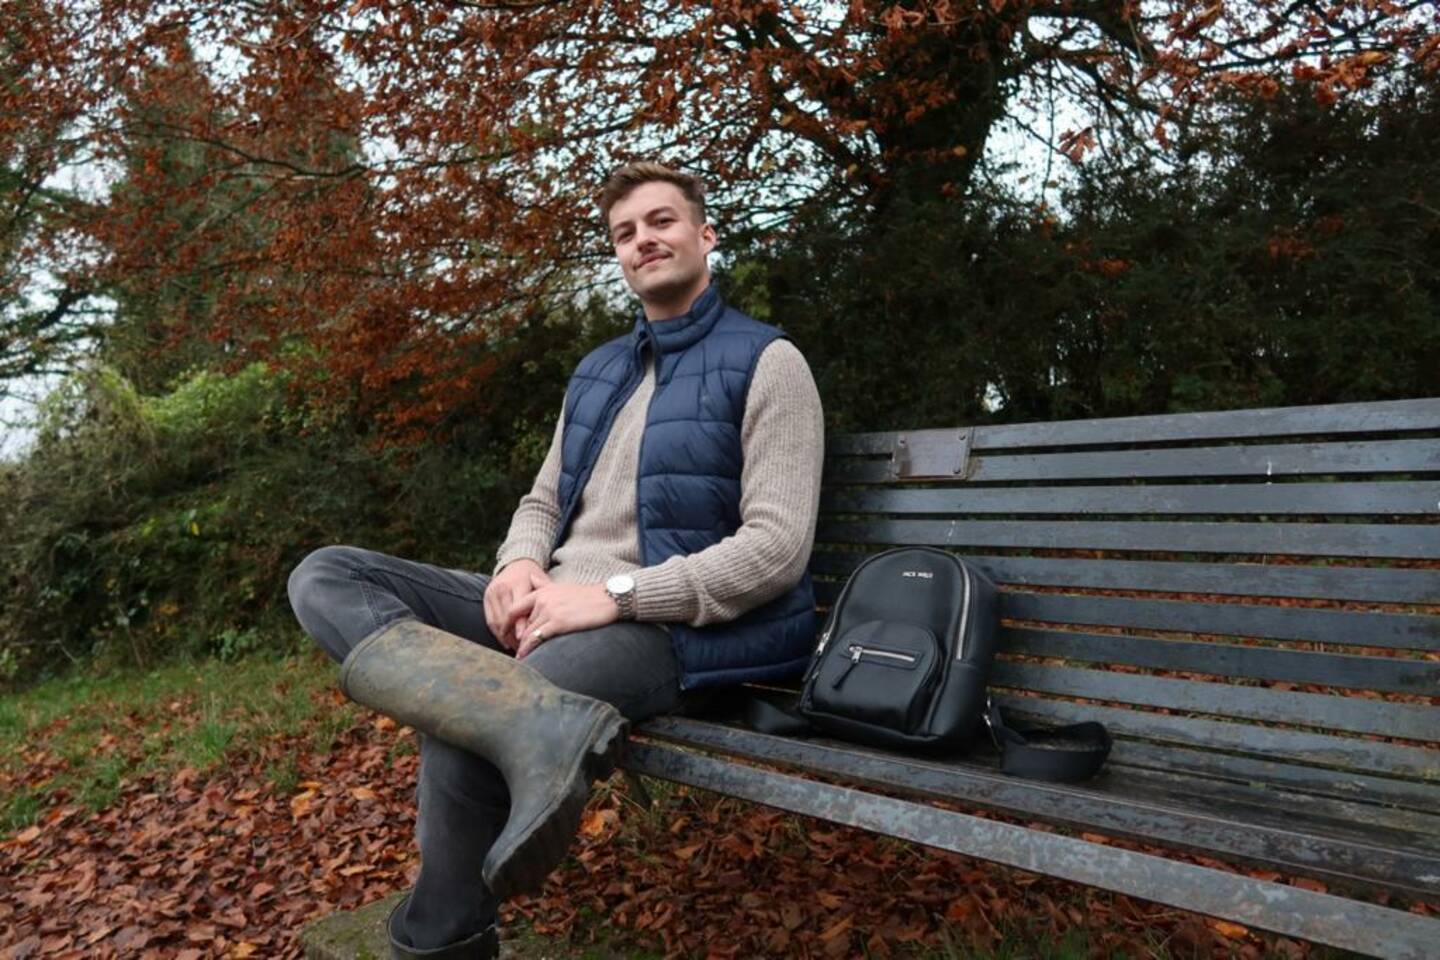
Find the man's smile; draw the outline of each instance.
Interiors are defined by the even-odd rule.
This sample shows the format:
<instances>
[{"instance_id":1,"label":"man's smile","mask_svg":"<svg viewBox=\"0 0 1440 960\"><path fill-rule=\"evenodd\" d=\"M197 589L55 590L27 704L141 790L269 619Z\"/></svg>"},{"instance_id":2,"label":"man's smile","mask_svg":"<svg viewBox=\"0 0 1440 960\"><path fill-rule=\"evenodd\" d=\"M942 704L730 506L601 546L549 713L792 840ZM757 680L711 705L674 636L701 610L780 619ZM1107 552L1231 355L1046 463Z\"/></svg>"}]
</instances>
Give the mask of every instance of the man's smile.
<instances>
[{"instance_id":1,"label":"man's smile","mask_svg":"<svg viewBox=\"0 0 1440 960\"><path fill-rule=\"evenodd\" d=\"M664 259L668 259L670 255L666 253L655 253L646 256L637 264L637 269L643 268L649 264Z\"/></svg>"}]
</instances>

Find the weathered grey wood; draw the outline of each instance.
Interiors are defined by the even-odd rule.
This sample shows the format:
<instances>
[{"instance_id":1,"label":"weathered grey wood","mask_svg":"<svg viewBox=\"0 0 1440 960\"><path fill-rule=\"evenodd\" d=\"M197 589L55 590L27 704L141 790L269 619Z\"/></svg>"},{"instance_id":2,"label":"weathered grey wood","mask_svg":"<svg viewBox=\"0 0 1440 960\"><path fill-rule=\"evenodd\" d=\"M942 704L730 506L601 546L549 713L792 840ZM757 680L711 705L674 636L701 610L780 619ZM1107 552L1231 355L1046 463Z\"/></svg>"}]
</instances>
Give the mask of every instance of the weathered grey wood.
<instances>
[{"instance_id":1,"label":"weathered grey wood","mask_svg":"<svg viewBox=\"0 0 1440 960\"><path fill-rule=\"evenodd\" d=\"M1368 734L1440 743L1440 710L1427 705L1396 703L1353 697L1285 691L1229 683L1186 680L1127 673L1000 660L993 665L991 680L996 685L1066 696L1118 702L1195 713L1295 725L1329 731ZM1434 751L1435 761L1440 766L1440 750Z\"/></svg>"},{"instance_id":2,"label":"weathered grey wood","mask_svg":"<svg viewBox=\"0 0 1440 960\"><path fill-rule=\"evenodd\" d=\"M1017 778L1000 773L992 761L912 758L823 739L799 741L687 718L658 718L640 728L643 735L841 779L904 795L965 802L1007 813L1039 817L1052 823L1238 857L1253 863L1350 883L1378 884L1414 896L1440 894L1440 853L1424 836L1363 821L1371 813L1364 805L1299 795L1290 798L1305 803L1309 817L1302 822L1281 812L1257 823L1266 804L1275 807L1275 793L1179 774L1116 768L1085 784L1056 784ZM1310 829L1321 813L1351 825L1335 837ZM1195 797L1206 797L1207 805L1194 804Z\"/></svg>"},{"instance_id":3,"label":"weathered grey wood","mask_svg":"<svg viewBox=\"0 0 1440 960\"><path fill-rule=\"evenodd\" d=\"M1067 879L1181 907L1294 936L1400 960L1426 958L1440 934L1440 922L1396 910L1059 835L761 769L653 743L633 744L625 763L632 770L778 808Z\"/></svg>"},{"instance_id":4,"label":"weathered grey wood","mask_svg":"<svg viewBox=\"0 0 1440 960\"><path fill-rule=\"evenodd\" d=\"M1385 824L1397 828L1440 838L1440 814L1433 784L1289 762L1274 757L1258 758L1164 743L1160 744L1120 737L1113 744L1110 762L1162 771L1179 771L1210 779L1223 779L1233 782L1268 786L1310 796L1331 797L1369 808L1370 813L1355 819Z\"/></svg>"},{"instance_id":5,"label":"weathered grey wood","mask_svg":"<svg viewBox=\"0 0 1440 960\"><path fill-rule=\"evenodd\" d=\"M1129 417L980 426L973 428L972 448L981 450L1130 443L1145 443L1296 436L1341 435L1348 433L1376 434L1440 429L1440 397L1408 400L1171 414ZM827 450L843 454L885 454L893 448L897 431L834 435L826 439Z\"/></svg>"},{"instance_id":6,"label":"weathered grey wood","mask_svg":"<svg viewBox=\"0 0 1440 960\"><path fill-rule=\"evenodd\" d=\"M1277 639L1308 640L1332 644L1424 651L1440 651L1440 616L1278 607L1253 604L1199 603L1174 600L1157 600L1057 594L1031 594L1006 591L1000 594L1001 616L1014 619L1086 625L1102 625Z\"/></svg>"},{"instance_id":7,"label":"weathered grey wood","mask_svg":"<svg viewBox=\"0 0 1440 960\"><path fill-rule=\"evenodd\" d=\"M1436 806L1435 784L1396 778L1413 775L1414 748L1402 747L1400 770L1369 773L1351 767L1315 766L1315 757L1332 755L1333 736L1285 741L1287 747L1299 744L1302 752L1293 763L1288 755L1275 750L1257 758L1232 752L1245 749L1242 740L1248 728L1242 723L1222 723L1223 735L1213 742L1189 729L1182 740L1168 736L1168 726L1158 732L1146 725L1155 714L1083 704L1060 703L1036 696L1017 697L997 689L997 700L1012 707L1018 716L1054 723L1074 723L1119 714L1124 717L1112 750L1112 759L1157 770L1191 771L1208 778L1275 786L1300 792L1397 808L1395 819L1383 821L1403 829L1440 835L1440 807ZM782 684L748 684L746 690L767 698L781 697L793 701L799 692L798 683ZM1440 769L1433 769L1440 755L1428 750L1417 756L1430 760L1430 780L1440 783ZM1152 737L1157 743L1124 736L1144 727L1138 735ZM1409 810L1438 814L1417 820ZM1210 721L1202 721L1206 733L1216 725ZM1139 714L1139 726L1127 723ZM1160 718L1186 722L1185 717Z\"/></svg>"},{"instance_id":8,"label":"weathered grey wood","mask_svg":"<svg viewBox=\"0 0 1440 960\"><path fill-rule=\"evenodd\" d=\"M1034 487L978 487L966 485L940 488L893 487L880 489L842 488L825 491L819 506L823 514L943 514L956 517L973 514L1114 515L1422 515L1440 518L1440 482L1307 482Z\"/></svg>"},{"instance_id":9,"label":"weathered grey wood","mask_svg":"<svg viewBox=\"0 0 1440 960\"><path fill-rule=\"evenodd\" d=\"M1394 913L1361 916L1367 905L1333 898L1294 909L1286 887L1244 887L1233 874L1146 860L1115 848L1072 848L1073 839L943 812L883 795L895 793L959 799L997 810L1319 876L1331 883L1433 897L1440 889L1440 711L1423 700L1406 702L1267 688L1255 680L1440 697L1440 614L1440 569L1392 569L1440 559L1440 397L1425 400L906 432L877 434L830 437L818 552L811 561L821 605L829 604L854 566L878 548L910 543L946 547L973 559L1001 585L1005 648L994 672L996 698L1018 721L1105 722L1117 739L1106 774L1088 784L1057 786L1001 777L985 760L945 764L820 742L767 737L743 730L676 738L688 746L863 783L873 792L848 790L701 754L642 745L631 767L823 818L1022 865L1061 877L1079 861L1084 880L1261 926L1308 924L1304 937L1388 956L1428 956L1440 938L1440 924ZM1341 600L1400 605L1398 609L1356 611L1216 601L1217 596ZM1076 666L1076 662L1208 674L1211 682ZM1069 559L1063 551L1132 553L1132 559ZM1113 598L1074 590L1150 591L1150 596ZM1356 646L1402 651L1399 657L1355 654ZM1349 563L1293 563L1303 558L1356 558ZM1216 636L1258 639L1257 645L1196 638ZM1005 556L1033 550L1063 552L1060 557ZM1026 587L1073 587L1066 593L1040 593ZM1016 656L1042 656L1065 664L1024 662Z\"/></svg>"},{"instance_id":10,"label":"weathered grey wood","mask_svg":"<svg viewBox=\"0 0 1440 960\"><path fill-rule=\"evenodd\" d=\"M1396 569L1343 565L1328 566L1249 563L1107 560L963 554L1000 585L1064 586L1264 597L1316 598L1393 603L1440 603L1440 569ZM818 576L847 577L871 552L834 552L821 550L812 555L810 570Z\"/></svg>"},{"instance_id":11,"label":"weathered grey wood","mask_svg":"<svg viewBox=\"0 0 1440 960\"><path fill-rule=\"evenodd\" d=\"M1370 804L1347 802L1303 792L1290 791L1273 784L1244 784L1206 778L1178 770L1157 771L1116 763L1110 776L1097 786L1115 803L1125 806L1152 805L1185 809L1226 824L1230 830L1242 831L1250 827L1283 831L1304 837L1321 858L1331 858L1329 868L1336 880L1354 889L1372 890L1376 884L1413 896L1435 897L1440 891L1440 839L1436 835L1398 830L1375 823L1372 816L1384 809ZM1295 873L1316 873L1326 867L1295 866ZM1386 865L1362 862L1371 857L1385 859ZM1224 850L1219 843L1210 849Z\"/></svg>"},{"instance_id":12,"label":"weathered grey wood","mask_svg":"<svg viewBox=\"0 0 1440 960\"><path fill-rule=\"evenodd\" d=\"M1440 696L1440 662L1422 659L1352 655L1214 642L1200 642L1009 627L1001 633L1001 650L1007 653L1137 666L1149 668L1365 690Z\"/></svg>"},{"instance_id":13,"label":"weathered grey wood","mask_svg":"<svg viewBox=\"0 0 1440 960\"><path fill-rule=\"evenodd\" d=\"M1304 640L1344 646L1372 647L1429 652L1440 650L1440 616L1274 607L1257 604L1234 604L1057 594L1034 594L1002 591L999 598L1000 615L1009 619L1084 626L1106 626L1279 640ZM818 604L827 608L834 603L844 585L834 581L818 581L813 585Z\"/></svg>"},{"instance_id":14,"label":"weathered grey wood","mask_svg":"<svg viewBox=\"0 0 1440 960\"><path fill-rule=\"evenodd\" d=\"M1134 756L1137 751L1152 750L1161 761L1146 764L1158 769L1169 769L1165 757L1174 757L1176 767L1249 782L1265 782L1268 778L1303 791L1429 810L1435 807L1435 784L1440 782L1440 750L1297 730L1256 726L1243 720L1225 721L1086 703L1053 700L1044 695L1017 696L997 686L995 699L1021 717L1045 723L1064 724L1095 720L1106 724L1117 737L1115 750L1119 756ZM749 685L763 694L796 695L799 685L793 683ZM1405 777L1431 781L1424 783L1395 779Z\"/></svg>"},{"instance_id":15,"label":"weathered grey wood","mask_svg":"<svg viewBox=\"0 0 1440 960\"><path fill-rule=\"evenodd\" d=\"M944 547L1011 547L1057 549L1097 549L1181 553L1202 553L1440 559L1440 525L1397 525L1362 523L1309 524L1301 523L1142 521L1065 521L885 520L846 522L822 519L817 529L816 540L823 543L923 544Z\"/></svg>"},{"instance_id":16,"label":"weathered grey wood","mask_svg":"<svg viewBox=\"0 0 1440 960\"><path fill-rule=\"evenodd\" d=\"M1260 478L1317 475L1433 473L1440 470L1440 445L1430 439L1357 442L1277 444L1040 454L997 454L972 458L965 479L969 482L1082 480L1127 478L1252 477ZM827 456L826 483L884 483L892 481L889 461ZM916 451L910 466L912 479L954 479L950 455L926 449Z\"/></svg>"},{"instance_id":17,"label":"weathered grey wood","mask_svg":"<svg viewBox=\"0 0 1440 960\"><path fill-rule=\"evenodd\" d=\"M1432 749L1249 724L1057 700L1033 696L1015 696L998 690L994 699L1003 706L1054 723L1101 722L1116 735L1142 738L1164 743L1249 754L1257 757L1290 760L1360 772L1440 781L1440 753Z\"/></svg>"}]
</instances>

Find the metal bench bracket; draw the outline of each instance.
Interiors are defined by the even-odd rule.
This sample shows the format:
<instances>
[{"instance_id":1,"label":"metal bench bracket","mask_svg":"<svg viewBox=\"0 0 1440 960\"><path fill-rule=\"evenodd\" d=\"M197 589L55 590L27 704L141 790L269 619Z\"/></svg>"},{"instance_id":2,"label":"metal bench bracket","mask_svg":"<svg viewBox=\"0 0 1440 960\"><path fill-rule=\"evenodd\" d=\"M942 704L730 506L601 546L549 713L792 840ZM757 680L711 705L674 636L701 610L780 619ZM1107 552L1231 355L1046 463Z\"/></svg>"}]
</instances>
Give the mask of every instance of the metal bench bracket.
<instances>
[{"instance_id":1,"label":"metal bench bracket","mask_svg":"<svg viewBox=\"0 0 1440 960\"><path fill-rule=\"evenodd\" d=\"M973 428L954 430L928 430L898 433L892 447L889 471L890 479L925 479L948 480L966 479L969 473Z\"/></svg>"}]
</instances>

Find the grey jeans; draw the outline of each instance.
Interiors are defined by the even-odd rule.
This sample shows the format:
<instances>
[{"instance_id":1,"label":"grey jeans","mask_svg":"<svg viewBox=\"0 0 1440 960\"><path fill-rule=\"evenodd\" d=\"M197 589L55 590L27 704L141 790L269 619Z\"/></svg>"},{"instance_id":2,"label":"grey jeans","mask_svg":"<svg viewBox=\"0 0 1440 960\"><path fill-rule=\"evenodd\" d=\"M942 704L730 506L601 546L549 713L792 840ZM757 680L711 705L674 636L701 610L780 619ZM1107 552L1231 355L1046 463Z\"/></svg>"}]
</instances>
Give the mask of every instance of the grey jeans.
<instances>
[{"instance_id":1,"label":"grey jeans","mask_svg":"<svg viewBox=\"0 0 1440 960\"><path fill-rule=\"evenodd\" d=\"M508 818L509 796L499 771L485 759L422 735L416 834L422 862L400 931L414 948L430 950L478 933L494 921L498 902L482 882L483 859ZM490 576L415 562L351 546L331 546L311 552L291 573L288 586L292 608L302 627L338 664L362 638L391 622L411 617L495 650L503 650L484 619L483 595ZM621 621L601 628L557 636L535 649L525 660L558 686L609 702L633 721L680 707L679 672L666 630L657 624Z\"/></svg>"}]
</instances>

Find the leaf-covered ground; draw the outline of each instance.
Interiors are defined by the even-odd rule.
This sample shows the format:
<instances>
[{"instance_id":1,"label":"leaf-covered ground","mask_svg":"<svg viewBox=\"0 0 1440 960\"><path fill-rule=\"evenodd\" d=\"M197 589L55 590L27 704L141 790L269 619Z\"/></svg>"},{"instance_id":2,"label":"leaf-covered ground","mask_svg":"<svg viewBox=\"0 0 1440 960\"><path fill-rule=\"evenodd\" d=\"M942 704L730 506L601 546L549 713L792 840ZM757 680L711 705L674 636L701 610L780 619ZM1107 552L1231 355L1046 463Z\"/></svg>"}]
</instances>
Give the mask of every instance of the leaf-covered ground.
<instances>
[{"instance_id":1,"label":"leaf-covered ground","mask_svg":"<svg viewBox=\"0 0 1440 960\"><path fill-rule=\"evenodd\" d=\"M0 810L10 820L0 846L0 958L158 957L298 957L297 934L306 923L335 910L357 907L404 887L417 864L411 837L416 756L411 732L343 701L331 687L332 668L315 658L183 666L103 683L75 682L8 700L0 710ZM502 917L510 928L640 956L709 957L1130 957L1320 957L1322 951L1222 922L647 779L654 805L642 806L622 776L597 789L569 858L540 895L508 903Z\"/></svg>"}]
</instances>

